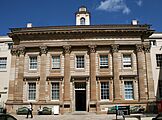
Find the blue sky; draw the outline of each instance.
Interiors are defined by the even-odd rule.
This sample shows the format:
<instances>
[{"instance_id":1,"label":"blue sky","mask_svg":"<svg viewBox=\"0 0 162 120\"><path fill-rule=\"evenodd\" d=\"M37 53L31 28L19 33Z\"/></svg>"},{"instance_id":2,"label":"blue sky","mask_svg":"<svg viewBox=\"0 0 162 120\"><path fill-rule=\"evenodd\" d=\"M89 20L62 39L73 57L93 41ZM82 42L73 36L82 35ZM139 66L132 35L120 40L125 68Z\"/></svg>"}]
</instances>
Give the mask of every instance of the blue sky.
<instances>
[{"instance_id":1,"label":"blue sky","mask_svg":"<svg viewBox=\"0 0 162 120\"><path fill-rule=\"evenodd\" d=\"M152 29L156 30L158 32L162 32L162 0L0 0L0 35L5 35L9 32L9 28L13 28L26 27L27 22L31 22L35 27L42 26L54 26L71 25L75 25L75 13L78 9L82 5L86 6L88 10L91 14L91 24L95 25L96 24L130 24L132 19L138 19L140 24L148 24L152 25Z\"/></svg>"}]
</instances>

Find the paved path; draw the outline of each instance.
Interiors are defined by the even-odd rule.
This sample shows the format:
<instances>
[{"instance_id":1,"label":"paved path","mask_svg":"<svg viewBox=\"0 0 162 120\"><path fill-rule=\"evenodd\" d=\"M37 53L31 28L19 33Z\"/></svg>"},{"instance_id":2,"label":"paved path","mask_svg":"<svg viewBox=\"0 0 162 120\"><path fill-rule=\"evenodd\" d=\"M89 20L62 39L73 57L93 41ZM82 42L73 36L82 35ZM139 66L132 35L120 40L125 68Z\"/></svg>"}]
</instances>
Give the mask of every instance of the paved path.
<instances>
[{"instance_id":1,"label":"paved path","mask_svg":"<svg viewBox=\"0 0 162 120\"><path fill-rule=\"evenodd\" d=\"M115 115L101 115L91 114L93 115L89 114L91 115L34 115L34 116L33 118L29 118L27 119L25 115L13 115L19 120L114 120L116 119ZM142 120L152 120L152 117L142 117ZM137 118L126 118L126 120L137 120ZM123 118L120 116L117 118L121 120Z\"/></svg>"}]
</instances>

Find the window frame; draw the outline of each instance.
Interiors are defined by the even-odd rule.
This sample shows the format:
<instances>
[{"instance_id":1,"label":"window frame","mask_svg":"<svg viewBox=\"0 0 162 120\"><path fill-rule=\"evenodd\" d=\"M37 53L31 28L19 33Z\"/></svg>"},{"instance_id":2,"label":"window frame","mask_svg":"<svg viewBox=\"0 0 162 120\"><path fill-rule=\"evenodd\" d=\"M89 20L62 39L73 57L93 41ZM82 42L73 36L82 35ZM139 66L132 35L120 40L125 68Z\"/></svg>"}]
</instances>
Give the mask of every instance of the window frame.
<instances>
[{"instance_id":1,"label":"window frame","mask_svg":"<svg viewBox=\"0 0 162 120\"><path fill-rule=\"evenodd\" d=\"M109 67L109 56L108 55L100 54L99 57L99 68L102 69L108 69ZM107 61L101 61L101 58L102 57L107 57ZM107 63L107 65L101 65L101 62L104 63ZM102 68L102 66L103 66L103 67ZM105 67L104 68L104 66L105 66Z\"/></svg>"},{"instance_id":2,"label":"window frame","mask_svg":"<svg viewBox=\"0 0 162 120\"><path fill-rule=\"evenodd\" d=\"M150 43L151 47L156 47L157 45L157 41L155 40L150 40Z\"/></svg>"},{"instance_id":3,"label":"window frame","mask_svg":"<svg viewBox=\"0 0 162 120\"><path fill-rule=\"evenodd\" d=\"M110 98L110 83L108 82L100 82L100 100L103 101L111 99ZM104 83L104 89L102 86ZM106 83L107 85L105 89L105 87ZM107 91L107 92L106 93L106 91ZM106 96L105 97L105 95L106 95Z\"/></svg>"},{"instance_id":4,"label":"window frame","mask_svg":"<svg viewBox=\"0 0 162 120\"><path fill-rule=\"evenodd\" d=\"M162 54L156 54L156 62L156 66L160 68L161 66L162 68L162 59ZM159 57L161 57L160 59L157 59L159 55Z\"/></svg>"},{"instance_id":5,"label":"window frame","mask_svg":"<svg viewBox=\"0 0 162 120\"><path fill-rule=\"evenodd\" d=\"M122 61L122 65L123 69L131 69L132 67L132 54L125 53L127 54L123 54ZM130 59L128 62L128 58L127 56L127 61L125 58L127 55L128 57L129 55ZM126 66L129 65L131 66Z\"/></svg>"},{"instance_id":6,"label":"window frame","mask_svg":"<svg viewBox=\"0 0 162 120\"><path fill-rule=\"evenodd\" d=\"M38 68L38 56L34 55L30 55L32 56L29 56L29 70L37 70ZM35 61L32 63L31 62L31 58L36 58L36 63ZM30 67L33 66L31 64L35 64L36 68L32 67L34 68Z\"/></svg>"},{"instance_id":7,"label":"window frame","mask_svg":"<svg viewBox=\"0 0 162 120\"><path fill-rule=\"evenodd\" d=\"M0 71L7 70L7 57L0 57ZM4 67L1 67L2 66Z\"/></svg>"},{"instance_id":8,"label":"window frame","mask_svg":"<svg viewBox=\"0 0 162 120\"><path fill-rule=\"evenodd\" d=\"M28 101L36 101L36 94L37 94L37 86L36 86L36 82L28 82L28 94L27 94L27 99ZM30 89L30 86L32 84L35 85L34 87L35 87L34 89ZM31 93L32 92L32 93ZM33 96L32 95L33 95ZM31 97L32 96L32 97ZM33 97L33 98L32 98Z\"/></svg>"},{"instance_id":9,"label":"window frame","mask_svg":"<svg viewBox=\"0 0 162 120\"><path fill-rule=\"evenodd\" d=\"M75 68L79 70L85 69L85 55L76 55L75 58ZM78 63L77 57L83 57L82 61L84 62ZM82 67L78 67L78 64L84 64L80 66L84 66Z\"/></svg>"},{"instance_id":10,"label":"window frame","mask_svg":"<svg viewBox=\"0 0 162 120\"><path fill-rule=\"evenodd\" d=\"M133 81L124 81L124 99L127 100L134 100L134 85ZM128 84L127 85L127 86L126 88L126 83L128 83L132 83L131 84L131 88L127 88L129 87L130 87L130 84L128 87ZM128 97L129 95L129 99ZM127 91L126 92L126 90L127 90ZM130 95L130 93L131 93L131 94ZM130 96L131 96L131 97L130 98Z\"/></svg>"},{"instance_id":11,"label":"window frame","mask_svg":"<svg viewBox=\"0 0 162 120\"><path fill-rule=\"evenodd\" d=\"M60 83L58 82L51 82L51 100L54 101L59 101L60 99ZM54 85L53 87L54 84L59 86L54 86L57 88L53 89ZM52 96L55 94L56 96ZM58 95L56 95L56 94L57 94Z\"/></svg>"},{"instance_id":12,"label":"window frame","mask_svg":"<svg viewBox=\"0 0 162 120\"><path fill-rule=\"evenodd\" d=\"M61 69L61 56L60 55L53 55L51 56L51 68L52 70L60 70ZM58 57L59 58L59 62L58 61L53 61L54 59L53 59L54 57ZM59 67L58 68L57 67L55 69L54 64L59 64ZM55 63L56 62L56 63ZM57 65L56 65L57 66Z\"/></svg>"}]
</instances>

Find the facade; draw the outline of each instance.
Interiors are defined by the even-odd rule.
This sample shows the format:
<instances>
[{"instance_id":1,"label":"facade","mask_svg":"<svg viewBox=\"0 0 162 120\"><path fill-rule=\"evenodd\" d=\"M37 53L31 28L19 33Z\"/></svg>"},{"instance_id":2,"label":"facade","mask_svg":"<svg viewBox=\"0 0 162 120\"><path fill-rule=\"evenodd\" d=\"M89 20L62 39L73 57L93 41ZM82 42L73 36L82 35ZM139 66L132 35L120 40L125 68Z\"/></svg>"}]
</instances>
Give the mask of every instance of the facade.
<instances>
[{"instance_id":1,"label":"facade","mask_svg":"<svg viewBox=\"0 0 162 120\"><path fill-rule=\"evenodd\" d=\"M5 103L7 100L8 95L8 91L9 85L8 87L9 81L10 72L11 56L10 51L12 47L12 39L6 36L0 36L0 107L5 107Z\"/></svg>"},{"instance_id":2,"label":"facade","mask_svg":"<svg viewBox=\"0 0 162 120\"><path fill-rule=\"evenodd\" d=\"M132 105L130 106L140 105L147 108L148 102L154 102L155 98L154 91L154 82L152 76L152 70L150 52L149 36L154 32L149 25L136 24L114 25L91 25L87 25L85 21L90 21L90 17L84 17L84 14L89 14L84 6L76 14L77 24L74 26L65 26L33 27L32 26L25 28L12 28L9 36L14 40L14 45L12 50L11 73L9 85L9 96L6 104L8 112L15 112L19 107L26 106L29 102L33 102L34 112L38 110L40 105L45 106L52 107L56 105L59 106L60 114L77 111L83 111L101 113L106 113L108 108L115 105Z\"/></svg>"},{"instance_id":3,"label":"facade","mask_svg":"<svg viewBox=\"0 0 162 120\"><path fill-rule=\"evenodd\" d=\"M156 32L149 37L150 41L151 49L150 54L151 52L151 60L152 64L153 78L154 82L155 92L156 99L157 101L162 100L162 73L161 69L162 61L162 33L158 32Z\"/></svg>"}]
</instances>

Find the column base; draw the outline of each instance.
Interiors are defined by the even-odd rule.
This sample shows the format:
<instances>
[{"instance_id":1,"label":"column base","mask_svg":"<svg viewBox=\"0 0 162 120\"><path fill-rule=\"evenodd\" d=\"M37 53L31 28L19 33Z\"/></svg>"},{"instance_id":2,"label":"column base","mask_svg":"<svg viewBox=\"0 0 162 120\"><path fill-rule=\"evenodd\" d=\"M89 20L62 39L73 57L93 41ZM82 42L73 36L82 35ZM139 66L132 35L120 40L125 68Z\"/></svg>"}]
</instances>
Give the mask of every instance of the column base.
<instances>
[{"instance_id":1,"label":"column base","mask_svg":"<svg viewBox=\"0 0 162 120\"><path fill-rule=\"evenodd\" d=\"M117 102L121 102L122 99L120 98L114 98L114 100L112 101Z\"/></svg>"},{"instance_id":2,"label":"column base","mask_svg":"<svg viewBox=\"0 0 162 120\"><path fill-rule=\"evenodd\" d=\"M16 104L20 104L23 103L23 100L14 100L13 102Z\"/></svg>"},{"instance_id":3,"label":"column base","mask_svg":"<svg viewBox=\"0 0 162 120\"><path fill-rule=\"evenodd\" d=\"M148 100L147 101L146 97L142 97L138 100L141 102L147 102Z\"/></svg>"},{"instance_id":4,"label":"column base","mask_svg":"<svg viewBox=\"0 0 162 120\"><path fill-rule=\"evenodd\" d=\"M72 111L72 107L71 109L72 104L71 106L71 101L64 101L63 104L62 111L63 115L65 113L71 113Z\"/></svg>"},{"instance_id":5,"label":"column base","mask_svg":"<svg viewBox=\"0 0 162 120\"><path fill-rule=\"evenodd\" d=\"M14 102L14 100L7 100L5 104L13 104Z\"/></svg>"},{"instance_id":6,"label":"column base","mask_svg":"<svg viewBox=\"0 0 162 120\"><path fill-rule=\"evenodd\" d=\"M95 113L94 112L96 113L97 111L97 102L95 101L90 101L89 104L89 112Z\"/></svg>"},{"instance_id":7,"label":"column base","mask_svg":"<svg viewBox=\"0 0 162 120\"><path fill-rule=\"evenodd\" d=\"M156 100L154 97L153 98L149 98L149 100L147 101L151 102L155 102Z\"/></svg>"},{"instance_id":8,"label":"column base","mask_svg":"<svg viewBox=\"0 0 162 120\"><path fill-rule=\"evenodd\" d=\"M39 100L38 102L39 104L44 103L46 103L46 100Z\"/></svg>"}]
</instances>

